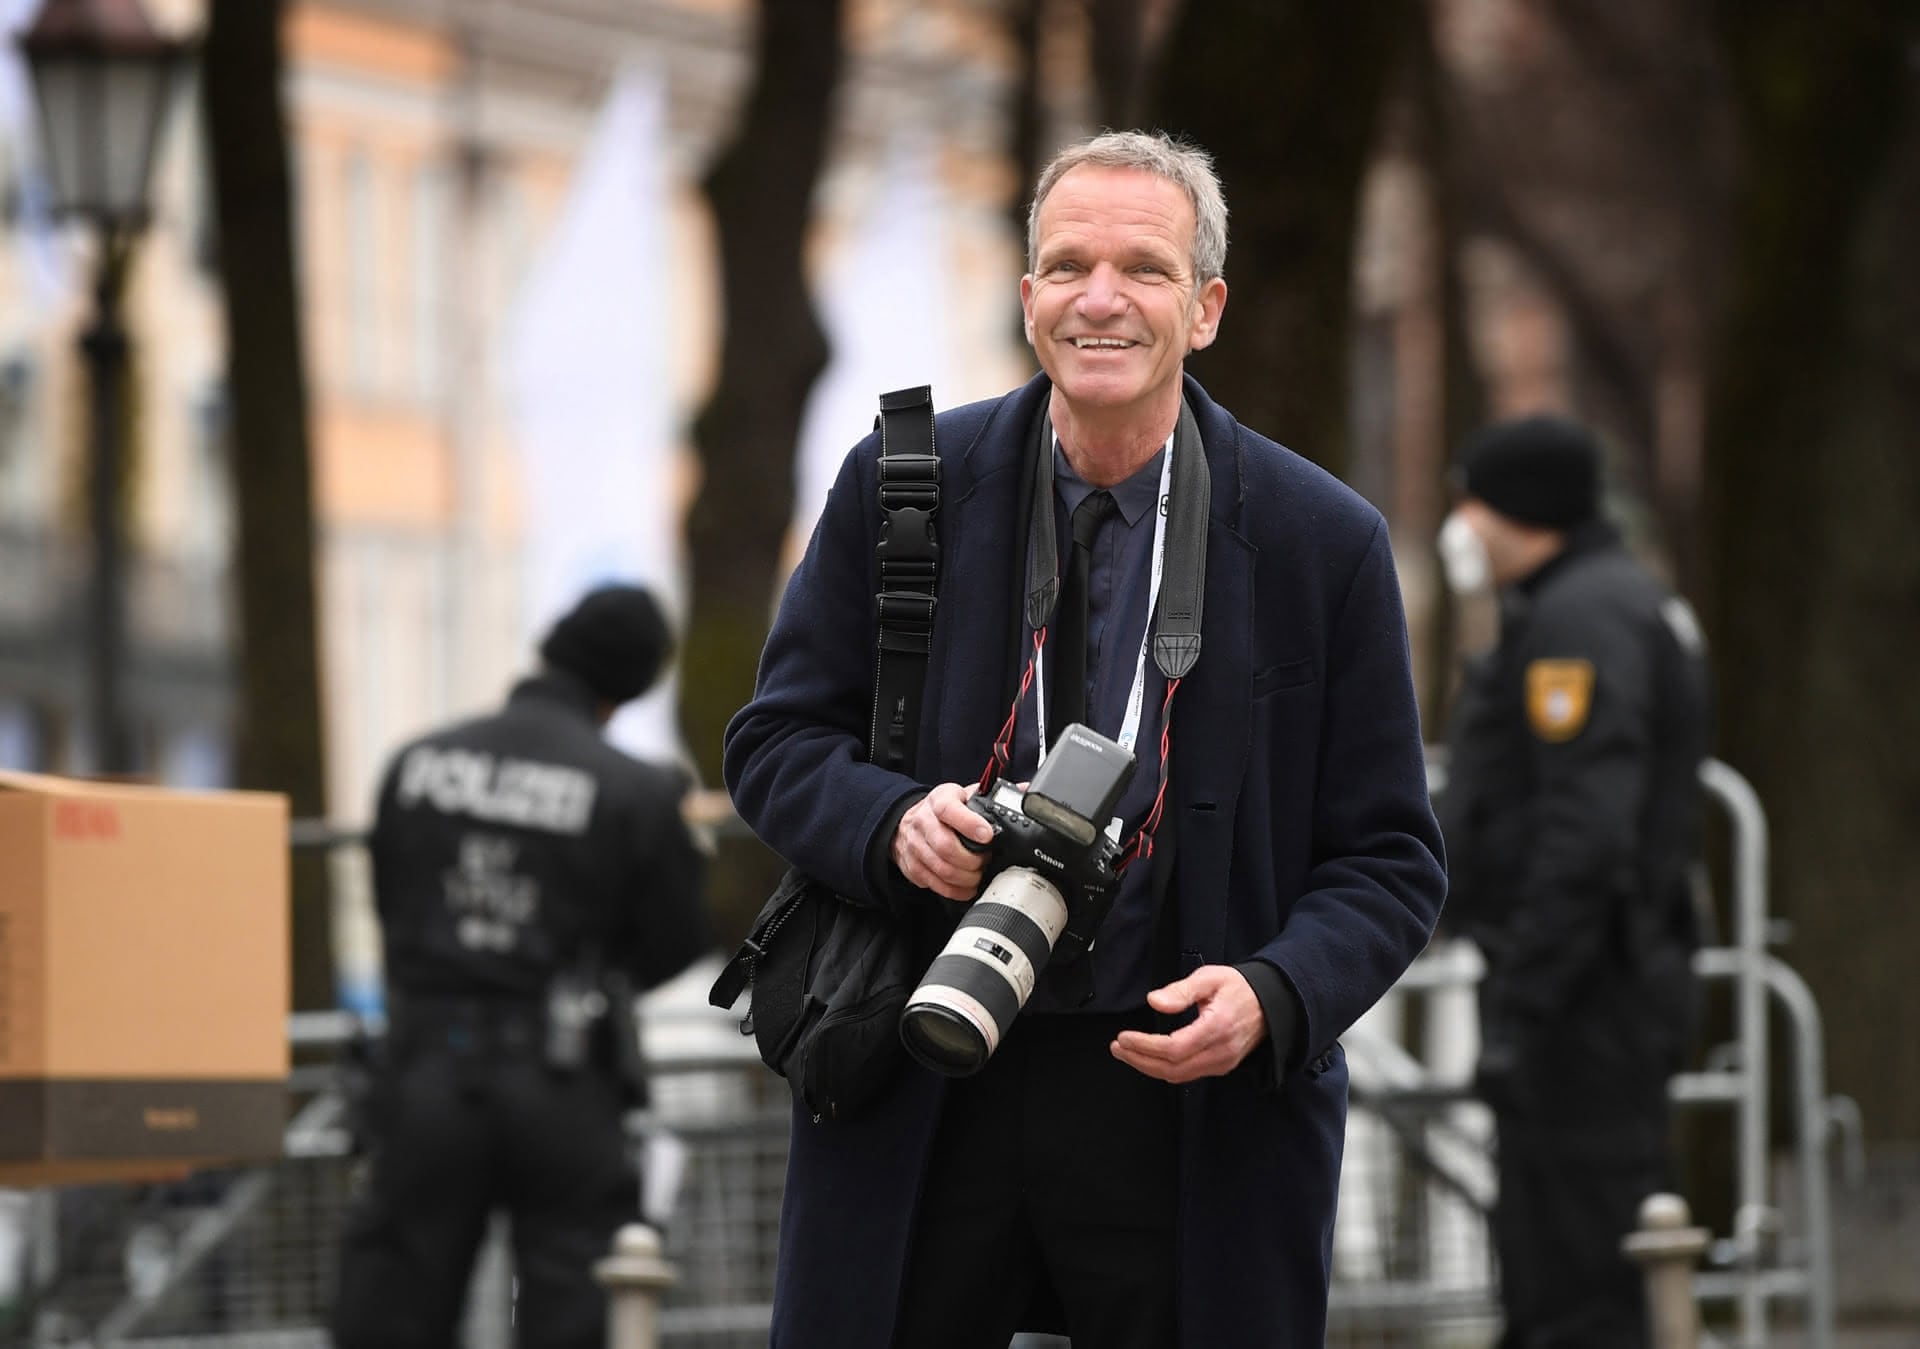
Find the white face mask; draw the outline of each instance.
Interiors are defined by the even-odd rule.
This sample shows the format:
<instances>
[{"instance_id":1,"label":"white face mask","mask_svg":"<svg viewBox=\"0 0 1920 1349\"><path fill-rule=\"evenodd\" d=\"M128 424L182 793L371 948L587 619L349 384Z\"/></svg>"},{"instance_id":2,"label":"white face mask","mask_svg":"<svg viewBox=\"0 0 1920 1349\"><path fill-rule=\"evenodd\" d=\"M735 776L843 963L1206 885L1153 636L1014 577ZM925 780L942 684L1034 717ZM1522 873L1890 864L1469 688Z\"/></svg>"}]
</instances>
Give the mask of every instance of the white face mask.
<instances>
[{"instance_id":1,"label":"white face mask","mask_svg":"<svg viewBox=\"0 0 1920 1349\"><path fill-rule=\"evenodd\" d=\"M1472 594L1486 587L1491 578L1491 564L1484 542L1477 532L1459 511L1455 510L1445 519L1438 535L1437 546L1448 586L1455 593L1461 595Z\"/></svg>"}]
</instances>

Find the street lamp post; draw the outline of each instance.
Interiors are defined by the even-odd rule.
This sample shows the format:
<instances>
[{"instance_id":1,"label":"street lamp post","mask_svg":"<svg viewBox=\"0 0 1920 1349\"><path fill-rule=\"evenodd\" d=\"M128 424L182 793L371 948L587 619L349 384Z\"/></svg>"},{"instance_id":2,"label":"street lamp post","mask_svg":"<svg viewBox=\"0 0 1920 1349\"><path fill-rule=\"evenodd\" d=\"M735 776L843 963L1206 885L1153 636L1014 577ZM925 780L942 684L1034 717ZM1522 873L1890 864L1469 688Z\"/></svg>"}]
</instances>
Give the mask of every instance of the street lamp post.
<instances>
[{"instance_id":1,"label":"street lamp post","mask_svg":"<svg viewBox=\"0 0 1920 1349\"><path fill-rule=\"evenodd\" d=\"M95 312L78 340L89 371L89 463L87 517L92 556L87 621L88 711L95 741L96 767L106 773L129 773L136 766L122 693L122 675L126 654L125 592L128 554L122 492L124 478L123 395L128 359L128 340L118 312L128 252L127 236L103 232L100 239L101 255L95 271Z\"/></svg>"},{"instance_id":2,"label":"street lamp post","mask_svg":"<svg viewBox=\"0 0 1920 1349\"><path fill-rule=\"evenodd\" d=\"M86 220L97 236L93 316L78 341L90 375L88 521L92 555L87 623L88 699L98 770L119 774L135 767L121 687L126 655L125 586L128 553L123 508L123 394L129 342L120 318L120 298L135 239L148 221L148 179L160 131L185 54L185 45L156 31L138 0L46 0L33 23L19 39L36 90L56 214Z\"/></svg>"}]
</instances>

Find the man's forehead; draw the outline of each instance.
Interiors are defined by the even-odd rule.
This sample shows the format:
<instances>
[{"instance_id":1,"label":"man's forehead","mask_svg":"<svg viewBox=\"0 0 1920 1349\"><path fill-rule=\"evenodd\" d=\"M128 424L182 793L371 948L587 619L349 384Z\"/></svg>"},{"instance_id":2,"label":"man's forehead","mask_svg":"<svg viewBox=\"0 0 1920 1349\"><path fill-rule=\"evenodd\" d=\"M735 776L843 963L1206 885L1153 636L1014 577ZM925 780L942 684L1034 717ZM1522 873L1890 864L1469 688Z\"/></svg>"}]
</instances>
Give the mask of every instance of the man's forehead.
<instances>
[{"instance_id":1,"label":"man's forehead","mask_svg":"<svg viewBox=\"0 0 1920 1349\"><path fill-rule=\"evenodd\" d=\"M1053 185L1041 207L1042 220L1051 211L1063 209L1098 195L1106 209L1141 209L1189 219L1194 215L1192 204L1185 190L1172 180L1145 169L1082 163L1066 171Z\"/></svg>"},{"instance_id":2,"label":"man's forehead","mask_svg":"<svg viewBox=\"0 0 1920 1349\"><path fill-rule=\"evenodd\" d=\"M1096 246L1102 249L1151 256L1165 255L1175 261L1182 259L1189 240L1170 231L1150 227L1128 228L1121 222L1101 220L1093 221L1066 219L1041 234L1038 251L1043 256L1071 253Z\"/></svg>"},{"instance_id":3,"label":"man's forehead","mask_svg":"<svg viewBox=\"0 0 1920 1349\"><path fill-rule=\"evenodd\" d=\"M1169 250L1177 253L1191 244L1195 229L1195 214L1183 190L1171 181L1143 170L1117 169L1081 165L1062 176L1042 204L1037 218L1039 251L1043 254L1098 238L1103 242L1121 241L1144 250Z\"/></svg>"}]
</instances>

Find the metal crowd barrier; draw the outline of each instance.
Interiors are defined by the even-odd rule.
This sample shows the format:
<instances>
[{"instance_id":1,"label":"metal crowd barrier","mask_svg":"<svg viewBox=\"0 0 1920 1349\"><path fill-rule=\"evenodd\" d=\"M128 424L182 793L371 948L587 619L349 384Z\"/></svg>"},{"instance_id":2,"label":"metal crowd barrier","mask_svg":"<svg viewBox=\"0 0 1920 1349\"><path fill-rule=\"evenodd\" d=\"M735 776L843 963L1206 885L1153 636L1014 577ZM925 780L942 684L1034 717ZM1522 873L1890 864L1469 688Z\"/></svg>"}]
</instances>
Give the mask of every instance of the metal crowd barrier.
<instances>
[{"instance_id":1,"label":"metal crowd barrier","mask_svg":"<svg viewBox=\"0 0 1920 1349\"><path fill-rule=\"evenodd\" d=\"M67 1213L48 1262L55 1267L29 1324L0 1329L0 1343L177 1346L271 1345L323 1349L341 1230L359 1161L350 1155L343 1096L316 1071L304 1083L311 1093L286 1130L286 1156L273 1164L205 1174L176 1186L90 1186L88 1213ZM655 1105L635 1126L678 1159L677 1203L657 1225L679 1280L665 1293L654 1325L664 1349L741 1349L766 1343L788 1129L787 1087L767 1073L725 1014L707 1011L677 1019L656 1012L649 1031L683 1043L654 1056ZM1358 1093L1337 1244L1329 1344L1350 1349L1386 1349L1447 1328L1450 1343L1486 1342L1493 1325L1492 1273L1475 1201L1447 1171L1460 1165L1446 1116L1461 1106L1429 1091L1401 1093L1382 1080ZM470 1299L464 1344L483 1349L510 1343L511 1285L499 1251L483 1256ZM306 1048L339 1047L368 1025L331 1013L294 1017L289 1033Z\"/></svg>"},{"instance_id":2,"label":"metal crowd barrier","mask_svg":"<svg viewBox=\"0 0 1920 1349\"><path fill-rule=\"evenodd\" d=\"M291 1017L288 1036L303 1052L294 1087L305 1102L287 1128L285 1157L270 1165L202 1175L172 1186L107 1186L36 1194L22 1263L25 1313L0 1306L0 1344L322 1345L340 1230L354 1179L337 1058L355 1036L380 1033L378 1019L330 1012ZM1484 967L1468 943L1437 943L1346 1037L1353 1099L1334 1250L1328 1344L1355 1349L1414 1343L1489 1344L1498 1326L1496 1272L1484 1222L1495 1192L1491 1115L1466 1094L1477 1036L1473 989ZM1773 1303L1802 1305L1808 1349L1832 1349L1834 1312L1827 1149L1847 1109L1825 1097L1819 1014L1802 981L1768 950L1765 817L1743 779L1716 762L1702 780L1734 824L1733 942L1699 953L1701 975L1734 983L1736 1039L1672 1085L1677 1103L1733 1110L1737 1198L1732 1231L1691 1283L1697 1300L1734 1305L1741 1347L1765 1344ZM678 1202L657 1224L679 1280L662 1301L655 1329L668 1349L724 1349L766 1342L788 1121L786 1085L766 1072L725 1013L690 1005L649 1009L655 1106L635 1120L636 1134L670 1177ZM1771 1001L1789 1024L1800 1226L1790 1233L1769 1188L1767 1013ZM465 1343L489 1349L510 1343L511 1283L498 1232L474 1280ZM357 833L303 823L302 844L332 848L355 844Z\"/></svg>"},{"instance_id":3,"label":"metal crowd barrier","mask_svg":"<svg viewBox=\"0 0 1920 1349\"><path fill-rule=\"evenodd\" d=\"M1824 1041L1818 1006L1804 981L1768 948L1785 934L1769 918L1769 830L1764 810L1747 780L1723 762L1711 759L1701 767L1701 787L1726 816L1731 830L1731 941L1698 951L1694 967L1703 980L1732 983L1735 1039L1711 1051L1702 1070L1678 1075L1669 1086L1673 1101L1682 1106L1724 1105L1732 1111L1736 1195L1731 1234L1710 1248L1711 1267L1694 1274L1693 1293L1702 1304L1732 1303L1740 1349L1759 1349L1768 1342L1772 1303L1787 1302L1802 1306L1806 1349L1833 1349L1836 1320L1829 1150L1836 1139L1845 1143L1849 1174L1862 1172L1859 1112L1851 1100L1825 1092ZM1793 1232L1773 1194L1770 1125L1770 1007L1783 1013L1790 1030L1793 1155L1798 1184L1799 1227ZM1429 974L1477 981L1477 969L1428 965ZM1445 763L1437 757L1429 766L1429 786L1437 792L1445 786Z\"/></svg>"},{"instance_id":4,"label":"metal crowd barrier","mask_svg":"<svg viewBox=\"0 0 1920 1349\"><path fill-rule=\"evenodd\" d=\"M1780 936L1769 918L1769 833L1764 809L1747 781L1724 763L1709 760L1700 774L1706 791L1725 810L1733 830L1731 896L1734 929L1730 946L1701 950L1694 965L1703 978L1733 982L1736 1040L1706 1070L1677 1078L1672 1087L1676 1101L1729 1103L1736 1119L1738 1201L1729 1248L1720 1255L1733 1268L1696 1274L1695 1291L1700 1300L1734 1302L1741 1349L1757 1349L1767 1343L1771 1302L1799 1302L1805 1310L1805 1343L1812 1349L1832 1349L1836 1320L1829 1150L1836 1138L1844 1143L1850 1176L1863 1172L1859 1111L1849 1098L1826 1095L1823 1030L1818 1005L1801 977L1767 948ZM1782 1012L1790 1029L1790 1080L1802 1250L1793 1253L1783 1239L1787 1221L1771 1195L1770 1158L1769 1007ZM1778 1246L1780 1259L1769 1259L1769 1244Z\"/></svg>"}]
</instances>

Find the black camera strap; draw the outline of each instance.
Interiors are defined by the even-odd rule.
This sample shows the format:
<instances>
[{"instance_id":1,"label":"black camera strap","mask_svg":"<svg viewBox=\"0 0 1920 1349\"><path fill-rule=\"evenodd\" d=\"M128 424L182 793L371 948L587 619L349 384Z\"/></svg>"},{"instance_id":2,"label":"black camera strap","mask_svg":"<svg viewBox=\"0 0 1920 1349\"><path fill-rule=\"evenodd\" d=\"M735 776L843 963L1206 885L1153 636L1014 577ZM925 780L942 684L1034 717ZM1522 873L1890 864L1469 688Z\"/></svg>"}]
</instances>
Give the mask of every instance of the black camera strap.
<instances>
[{"instance_id":1,"label":"black camera strap","mask_svg":"<svg viewBox=\"0 0 1920 1349\"><path fill-rule=\"evenodd\" d=\"M881 523L877 550L877 669L869 744L869 759L896 772L912 773L917 744L920 706L937 604L938 546L935 519L939 496L939 473L930 385L882 393L876 426L881 436L881 456L878 464Z\"/></svg>"},{"instance_id":2,"label":"black camera strap","mask_svg":"<svg viewBox=\"0 0 1920 1349\"><path fill-rule=\"evenodd\" d=\"M1168 513L1165 568L1154 615L1152 649L1156 664L1169 680L1183 677L1198 659L1204 587L1207 526L1211 503L1211 474L1190 405L1182 398L1173 444L1174 459L1170 497L1160 508ZM1050 418L1042 415L1034 463L1027 551L1026 621L1037 634L1049 626L1059 595L1058 554L1053 510L1054 490L1053 431Z\"/></svg>"},{"instance_id":3,"label":"black camera strap","mask_svg":"<svg viewBox=\"0 0 1920 1349\"><path fill-rule=\"evenodd\" d=\"M1184 677L1199 659L1208 525L1211 506L1211 474L1193 413L1183 397L1175 437L1175 459L1168 525L1166 566L1154 617L1153 654L1157 666L1171 682Z\"/></svg>"},{"instance_id":4,"label":"black camera strap","mask_svg":"<svg viewBox=\"0 0 1920 1349\"><path fill-rule=\"evenodd\" d=\"M876 572L877 661L868 760L909 775L913 770L920 710L937 600L938 546L935 524L940 479L930 385L882 393L875 425L883 446L878 466L881 515ZM763 947L792 905L764 929L752 932L709 989L710 1004L730 1008L755 977ZM742 1034L754 1034L754 1013L751 1008L741 1024Z\"/></svg>"},{"instance_id":5,"label":"black camera strap","mask_svg":"<svg viewBox=\"0 0 1920 1349\"><path fill-rule=\"evenodd\" d=\"M1163 571L1149 631L1154 662L1168 681L1161 711L1159 786L1153 805L1123 853L1120 867L1152 854L1152 840L1164 810L1170 746L1170 711L1176 687L1197 661L1200 650L1208 520L1211 506L1211 474L1193 413L1183 397L1173 439L1168 499L1159 504L1166 517ZM1054 512L1054 437L1050 419L1042 416L1035 453L1029 513L1025 618L1035 637L1011 708L980 783L984 792L1007 770L1020 705L1034 681L1035 661L1043 650L1060 591Z\"/></svg>"}]
</instances>

